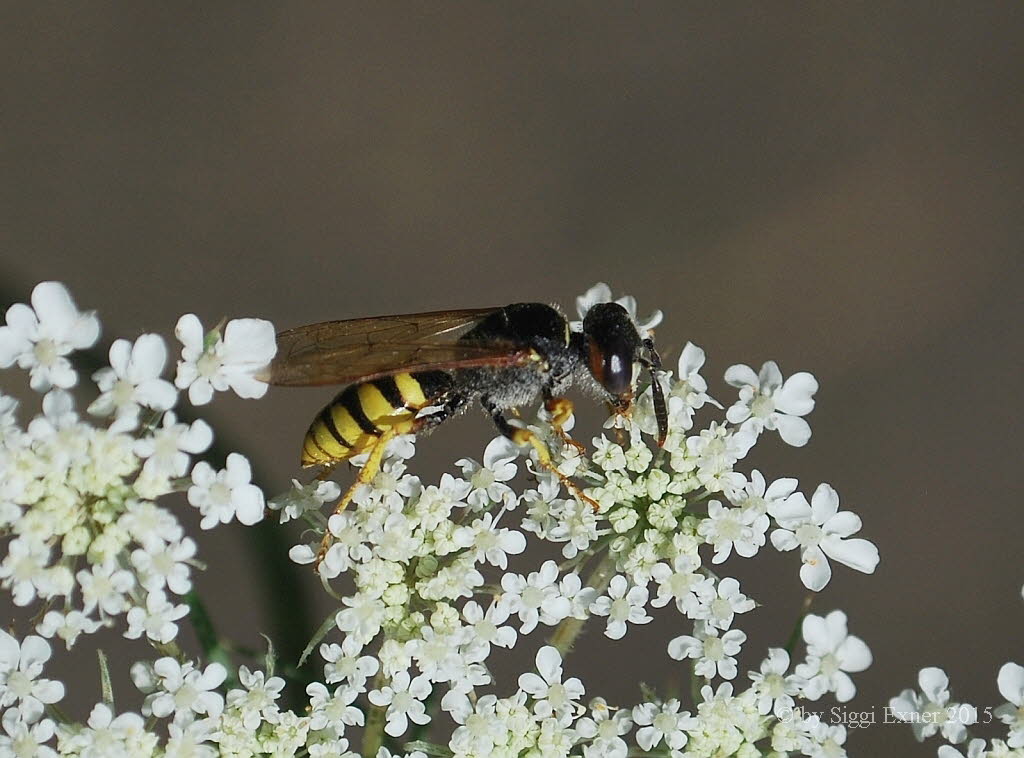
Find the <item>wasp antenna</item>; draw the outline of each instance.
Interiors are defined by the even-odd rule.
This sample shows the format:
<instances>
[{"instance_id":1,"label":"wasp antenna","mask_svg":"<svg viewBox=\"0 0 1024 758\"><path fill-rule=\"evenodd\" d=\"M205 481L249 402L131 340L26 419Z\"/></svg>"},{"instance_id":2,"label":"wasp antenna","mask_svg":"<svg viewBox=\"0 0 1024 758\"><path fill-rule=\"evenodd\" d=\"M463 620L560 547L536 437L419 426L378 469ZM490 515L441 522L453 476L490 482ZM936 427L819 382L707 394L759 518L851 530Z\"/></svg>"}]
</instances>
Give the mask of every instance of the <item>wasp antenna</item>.
<instances>
[{"instance_id":1,"label":"wasp antenna","mask_svg":"<svg viewBox=\"0 0 1024 758\"><path fill-rule=\"evenodd\" d=\"M663 447L667 438L668 428L668 419L667 408L663 390L660 382L661 362L660 356L655 348L653 340L648 337L642 341L649 354L649 359L647 363L651 380L653 404L658 428L658 447Z\"/></svg>"}]
</instances>

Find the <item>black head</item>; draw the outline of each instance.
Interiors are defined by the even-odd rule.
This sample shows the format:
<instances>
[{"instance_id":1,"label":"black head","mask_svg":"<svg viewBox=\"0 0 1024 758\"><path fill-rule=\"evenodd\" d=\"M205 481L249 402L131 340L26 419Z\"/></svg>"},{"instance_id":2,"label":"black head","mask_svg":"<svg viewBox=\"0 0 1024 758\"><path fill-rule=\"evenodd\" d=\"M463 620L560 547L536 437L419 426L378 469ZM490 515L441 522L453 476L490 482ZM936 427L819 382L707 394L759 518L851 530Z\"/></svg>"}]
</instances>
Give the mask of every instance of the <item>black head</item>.
<instances>
[{"instance_id":1,"label":"black head","mask_svg":"<svg viewBox=\"0 0 1024 758\"><path fill-rule=\"evenodd\" d=\"M599 303L590 308L586 314L583 324L587 365L594 378L612 396L621 396L631 391L633 367L643 343L627 311L618 303Z\"/></svg>"},{"instance_id":2,"label":"black head","mask_svg":"<svg viewBox=\"0 0 1024 758\"><path fill-rule=\"evenodd\" d=\"M632 380L634 364L638 362L650 370L659 432L659 444L663 444L667 434L667 415L662 389L656 373L661 369L659 357L650 338L642 338L627 310L615 302L594 304L587 312L583 322L584 349L587 365L594 378L614 399L617 407L627 409L632 401Z\"/></svg>"}]
</instances>

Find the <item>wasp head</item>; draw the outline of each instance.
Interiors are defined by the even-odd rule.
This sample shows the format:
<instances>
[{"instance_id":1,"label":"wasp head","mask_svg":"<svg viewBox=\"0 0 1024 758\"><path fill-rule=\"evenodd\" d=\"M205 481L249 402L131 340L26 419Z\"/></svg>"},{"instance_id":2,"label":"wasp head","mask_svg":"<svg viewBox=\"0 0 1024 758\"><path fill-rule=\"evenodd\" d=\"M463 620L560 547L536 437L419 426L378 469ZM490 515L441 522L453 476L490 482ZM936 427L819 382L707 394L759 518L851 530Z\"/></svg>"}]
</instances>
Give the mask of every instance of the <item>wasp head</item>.
<instances>
[{"instance_id":1,"label":"wasp head","mask_svg":"<svg viewBox=\"0 0 1024 758\"><path fill-rule=\"evenodd\" d=\"M650 371L655 411L659 429L659 444L663 444L667 435L667 414L663 392L657 374L661 368L659 356L650 337L642 338L627 310L615 302L594 304L586 314L583 323L584 350L588 368L593 377L611 396L616 407L622 410L627 409L632 402L633 388L632 384L634 365L639 363Z\"/></svg>"}]
</instances>

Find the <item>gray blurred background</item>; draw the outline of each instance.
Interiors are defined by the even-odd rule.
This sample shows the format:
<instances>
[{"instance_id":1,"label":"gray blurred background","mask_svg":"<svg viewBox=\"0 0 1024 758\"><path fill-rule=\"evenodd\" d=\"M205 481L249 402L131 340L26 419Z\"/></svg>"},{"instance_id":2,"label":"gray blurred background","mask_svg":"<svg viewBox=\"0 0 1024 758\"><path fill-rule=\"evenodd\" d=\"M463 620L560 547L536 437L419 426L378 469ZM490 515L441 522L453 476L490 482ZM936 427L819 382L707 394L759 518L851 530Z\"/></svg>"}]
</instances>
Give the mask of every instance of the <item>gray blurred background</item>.
<instances>
[{"instance_id":1,"label":"gray blurred background","mask_svg":"<svg viewBox=\"0 0 1024 758\"><path fill-rule=\"evenodd\" d=\"M169 335L179 314L194 311L208 324L224 316L260 315L283 327L325 319L536 300L573 307L573 297L600 279L667 315L657 338L671 366L688 339L706 348L711 392L727 404L735 397L720 376L731 363L778 359L784 373L811 370L821 383L810 446L797 451L770 439L748 462L773 477L795 475L808 493L822 480L834 485L883 555L874 577L839 568L813 609L843 608L876 657L850 707L876 713L926 665L945 666L957 697L982 707L999 705L995 673L1007 659L1024 663L1021 646L1020 327L1024 9L1019 3L801 3L733 5L698 3L250 3L5 4L1 23L0 294L5 303L26 299L35 281L54 278L67 282L81 307L100 309L107 340L152 329ZM255 646L262 630L304 640L330 606L305 572L260 588L293 536L233 526L200 535L200 554L210 565L198 583L220 628ZM227 399L203 409L228 447L250 454L268 491L282 491L294 473L301 434L331 391L275 390L260 404ZM669 613L617 643L592 632L566 666L615 703L635 702L638 681L667 682L663 641L683 632ZM802 599L797 557L766 551L754 561L725 564L764 606L740 622L749 635L742 672L788 636ZM421 447L415 472L434 480L459 454L479 454L491 433L483 416L472 415L442 429ZM908 727L878 725L851 733L847 747L858 756L931 756L937 744L915 745ZM63 669L75 690L68 709L79 713L100 694L89 657ZM290 632L267 621L274 604L296 610ZM597 430L597 414L588 409L580 423Z\"/></svg>"}]
</instances>

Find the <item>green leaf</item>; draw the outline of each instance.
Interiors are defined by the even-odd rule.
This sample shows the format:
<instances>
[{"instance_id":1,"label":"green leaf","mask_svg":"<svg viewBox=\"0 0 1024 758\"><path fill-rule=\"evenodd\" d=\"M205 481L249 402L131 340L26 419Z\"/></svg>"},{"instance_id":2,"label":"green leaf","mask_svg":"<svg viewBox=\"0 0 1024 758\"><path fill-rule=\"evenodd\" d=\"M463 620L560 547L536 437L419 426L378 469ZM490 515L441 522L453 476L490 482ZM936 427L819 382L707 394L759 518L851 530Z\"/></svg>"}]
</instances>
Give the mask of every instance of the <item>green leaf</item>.
<instances>
[{"instance_id":1,"label":"green leaf","mask_svg":"<svg viewBox=\"0 0 1024 758\"><path fill-rule=\"evenodd\" d=\"M272 640L266 635L261 633L261 636L267 641L267 651L265 657L265 674L268 679L274 675L274 673L276 662L276 654Z\"/></svg>"},{"instance_id":2,"label":"green leaf","mask_svg":"<svg viewBox=\"0 0 1024 758\"><path fill-rule=\"evenodd\" d=\"M98 649L97 654L100 671L100 675L102 700L113 712L114 709L114 698L111 679L106 655L102 649Z\"/></svg>"},{"instance_id":3,"label":"green leaf","mask_svg":"<svg viewBox=\"0 0 1024 758\"><path fill-rule=\"evenodd\" d=\"M419 751L431 756L436 756L440 758L446 758L453 755L452 751L448 747L437 744L419 740L409 742L404 744L407 752Z\"/></svg>"},{"instance_id":4,"label":"green leaf","mask_svg":"<svg viewBox=\"0 0 1024 758\"><path fill-rule=\"evenodd\" d=\"M296 667L301 667L309 657L313 650L336 625L336 612L332 612L324 621L316 631L306 646L303 650Z\"/></svg>"}]
</instances>

